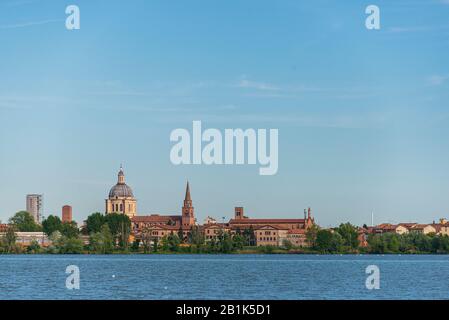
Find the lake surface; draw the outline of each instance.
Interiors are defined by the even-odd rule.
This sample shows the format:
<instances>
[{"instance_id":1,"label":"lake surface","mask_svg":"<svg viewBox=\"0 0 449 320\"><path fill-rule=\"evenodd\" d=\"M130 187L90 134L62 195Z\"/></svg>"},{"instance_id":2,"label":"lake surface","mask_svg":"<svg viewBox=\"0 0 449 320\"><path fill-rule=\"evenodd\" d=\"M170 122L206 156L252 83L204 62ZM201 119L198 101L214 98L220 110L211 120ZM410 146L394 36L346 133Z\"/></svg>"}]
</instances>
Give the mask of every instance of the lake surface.
<instances>
[{"instance_id":1,"label":"lake surface","mask_svg":"<svg viewBox=\"0 0 449 320\"><path fill-rule=\"evenodd\" d=\"M264 299L449 299L449 255L349 255L341 256L327 255L323 256L311 255L0 255L0 299ZM80 271L80 290L70 290L66 288L66 268L70 265L77 265ZM380 271L380 290L368 290L365 285L368 275L365 271L368 265L376 265Z\"/></svg>"}]
</instances>

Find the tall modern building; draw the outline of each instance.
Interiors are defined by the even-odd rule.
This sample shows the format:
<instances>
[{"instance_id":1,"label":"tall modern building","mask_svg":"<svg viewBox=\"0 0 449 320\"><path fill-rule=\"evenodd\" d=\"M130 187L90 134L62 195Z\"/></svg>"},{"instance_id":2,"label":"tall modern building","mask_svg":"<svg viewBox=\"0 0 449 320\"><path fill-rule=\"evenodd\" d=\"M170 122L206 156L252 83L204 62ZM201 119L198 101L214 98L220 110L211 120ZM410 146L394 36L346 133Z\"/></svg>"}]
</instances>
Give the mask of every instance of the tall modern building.
<instances>
[{"instance_id":1,"label":"tall modern building","mask_svg":"<svg viewBox=\"0 0 449 320\"><path fill-rule=\"evenodd\" d=\"M41 218L43 213L43 195L41 194L30 194L26 196L26 211L30 213L33 217L36 223L40 223Z\"/></svg>"},{"instance_id":2,"label":"tall modern building","mask_svg":"<svg viewBox=\"0 0 449 320\"><path fill-rule=\"evenodd\" d=\"M66 205L62 207L62 221L63 223L67 222L71 222L73 220L72 217L72 207L68 205Z\"/></svg>"}]
</instances>

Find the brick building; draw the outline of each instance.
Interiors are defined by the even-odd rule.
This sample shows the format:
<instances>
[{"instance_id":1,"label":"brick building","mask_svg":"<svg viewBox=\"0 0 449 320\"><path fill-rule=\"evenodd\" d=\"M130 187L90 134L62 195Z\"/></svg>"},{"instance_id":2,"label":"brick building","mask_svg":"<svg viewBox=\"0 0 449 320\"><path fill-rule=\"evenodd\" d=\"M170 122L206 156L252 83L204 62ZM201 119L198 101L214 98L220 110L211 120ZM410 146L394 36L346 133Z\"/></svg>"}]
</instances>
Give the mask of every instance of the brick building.
<instances>
[{"instance_id":1,"label":"brick building","mask_svg":"<svg viewBox=\"0 0 449 320\"><path fill-rule=\"evenodd\" d=\"M72 207L68 205L66 205L62 207L62 222L64 223L68 222L69 223L73 220L72 213Z\"/></svg>"}]
</instances>

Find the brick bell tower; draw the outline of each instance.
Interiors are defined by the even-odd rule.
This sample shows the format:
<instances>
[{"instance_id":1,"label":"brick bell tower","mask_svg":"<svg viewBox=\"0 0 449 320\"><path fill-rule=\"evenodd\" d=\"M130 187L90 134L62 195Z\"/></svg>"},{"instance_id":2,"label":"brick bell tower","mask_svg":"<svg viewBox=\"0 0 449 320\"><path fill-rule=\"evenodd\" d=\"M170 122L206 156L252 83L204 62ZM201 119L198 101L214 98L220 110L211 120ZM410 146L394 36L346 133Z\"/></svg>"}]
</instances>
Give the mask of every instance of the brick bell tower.
<instances>
[{"instance_id":1,"label":"brick bell tower","mask_svg":"<svg viewBox=\"0 0 449 320\"><path fill-rule=\"evenodd\" d=\"M189 182L187 182L186 193L183 207L182 208L182 226L192 226L195 224L194 213L194 207L192 206L192 202L190 192Z\"/></svg>"}]
</instances>

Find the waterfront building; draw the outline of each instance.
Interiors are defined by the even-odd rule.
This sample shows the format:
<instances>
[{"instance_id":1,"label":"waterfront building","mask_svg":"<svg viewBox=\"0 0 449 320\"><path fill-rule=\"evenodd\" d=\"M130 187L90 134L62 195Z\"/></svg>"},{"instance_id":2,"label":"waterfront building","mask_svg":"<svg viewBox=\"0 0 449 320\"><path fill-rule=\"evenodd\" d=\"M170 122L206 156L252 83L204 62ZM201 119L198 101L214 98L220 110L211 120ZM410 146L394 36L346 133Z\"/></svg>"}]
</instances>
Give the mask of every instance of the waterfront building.
<instances>
[{"instance_id":1,"label":"waterfront building","mask_svg":"<svg viewBox=\"0 0 449 320\"><path fill-rule=\"evenodd\" d=\"M216 224L217 222L218 221L214 218L209 216L207 217L205 218L207 219L205 219L203 224L205 225L212 224Z\"/></svg>"},{"instance_id":2,"label":"waterfront building","mask_svg":"<svg viewBox=\"0 0 449 320\"><path fill-rule=\"evenodd\" d=\"M51 242L48 237L44 232L15 232L16 238L16 243L23 246L28 246L34 241L35 241L40 244L39 245L43 246L47 246L51 244ZM0 231L0 238L4 236L6 232L6 228L4 231Z\"/></svg>"},{"instance_id":3,"label":"waterfront building","mask_svg":"<svg viewBox=\"0 0 449 320\"><path fill-rule=\"evenodd\" d=\"M412 231L424 234L426 235L432 233L436 234L437 232L437 231L432 225L428 224L416 224L409 229L409 231Z\"/></svg>"},{"instance_id":4,"label":"waterfront building","mask_svg":"<svg viewBox=\"0 0 449 320\"><path fill-rule=\"evenodd\" d=\"M388 233L395 233L400 235L405 234L411 232L416 232L426 234L434 233L439 234L443 227L447 225L435 224L428 224L406 223L392 224L388 223L384 223L367 229L367 233L379 234Z\"/></svg>"},{"instance_id":5,"label":"waterfront building","mask_svg":"<svg viewBox=\"0 0 449 320\"><path fill-rule=\"evenodd\" d=\"M180 215L167 215L153 214L144 216L136 215L131 218L133 234L138 238L143 236L144 234L151 233L155 239L159 240L163 237L172 234L182 235L182 240L185 241L188 239L188 235L195 223L195 217L193 203L191 196L189 183L187 181L186 191L184 200Z\"/></svg>"},{"instance_id":6,"label":"waterfront building","mask_svg":"<svg viewBox=\"0 0 449 320\"><path fill-rule=\"evenodd\" d=\"M281 246L286 238L287 240L287 235L289 230L286 226L282 227L279 227L275 225L265 225L259 227L255 230L256 242L256 246Z\"/></svg>"},{"instance_id":7,"label":"waterfront building","mask_svg":"<svg viewBox=\"0 0 449 320\"><path fill-rule=\"evenodd\" d=\"M41 218L43 214L43 195L41 194L28 194L26 197L26 211L30 213L34 219L35 223L40 223Z\"/></svg>"},{"instance_id":8,"label":"waterfront building","mask_svg":"<svg viewBox=\"0 0 449 320\"><path fill-rule=\"evenodd\" d=\"M298 247L307 247L308 245L306 235L307 230L305 229L294 229L292 230L288 230L286 240L290 242L293 246Z\"/></svg>"},{"instance_id":9,"label":"waterfront building","mask_svg":"<svg viewBox=\"0 0 449 320\"><path fill-rule=\"evenodd\" d=\"M243 207L236 207L235 210L234 218L229 221L230 226L234 229L238 228L242 230L250 228L256 229L268 225L273 226L279 229L291 230L300 229L307 229L314 224L314 219L312 215L311 207L304 211L304 219L297 219L293 218L289 219L275 219L271 218L267 219L259 219L249 218L244 215Z\"/></svg>"},{"instance_id":10,"label":"waterfront building","mask_svg":"<svg viewBox=\"0 0 449 320\"><path fill-rule=\"evenodd\" d=\"M62 207L62 222L64 223L69 222L69 223L73 220L72 213L72 207L68 205L66 205Z\"/></svg>"},{"instance_id":11,"label":"waterfront building","mask_svg":"<svg viewBox=\"0 0 449 320\"><path fill-rule=\"evenodd\" d=\"M6 233L8 229L8 225L6 224L0 224L0 233Z\"/></svg>"},{"instance_id":12,"label":"waterfront building","mask_svg":"<svg viewBox=\"0 0 449 320\"><path fill-rule=\"evenodd\" d=\"M211 222L213 223L209 223L202 226L201 231L202 231L204 235L205 241L217 240L219 235L222 233L229 233L234 234L236 230L232 230L228 223L221 223Z\"/></svg>"},{"instance_id":13,"label":"waterfront building","mask_svg":"<svg viewBox=\"0 0 449 320\"><path fill-rule=\"evenodd\" d=\"M157 213L146 215L138 215L136 209L137 201L134 197L132 190L125 182L124 168L120 168L117 184L112 188L106 201L106 214L115 213L127 214L131 220L132 234L133 238L143 240L151 237L151 241L159 241L164 237L174 234L178 235L183 242L187 241L192 228L196 227L203 234L206 241L216 240L221 233L238 234L252 234L254 237L251 244L260 246L264 245L281 246L287 239L295 246L306 246L306 231L315 223L312 214L311 208L304 210L304 218L276 219L271 218L257 219L245 216L243 207L235 207L234 216L229 222L217 223L217 220L208 216L203 226L197 226L189 182L187 182L184 200L180 214L173 214L165 215Z\"/></svg>"},{"instance_id":14,"label":"waterfront building","mask_svg":"<svg viewBox=\"0 0 449 320\"><path fill-rule=\"evenodd\" d=\"M117 184L112 187L109 193L108 199L105 200L106 204L106 214L116 213L125 214L131 218L135 216L137 211L137 201L134 197L132 189L125 182L125 176L122 166L118 173L118 179Z\"/></svg>"}]
</instances>

